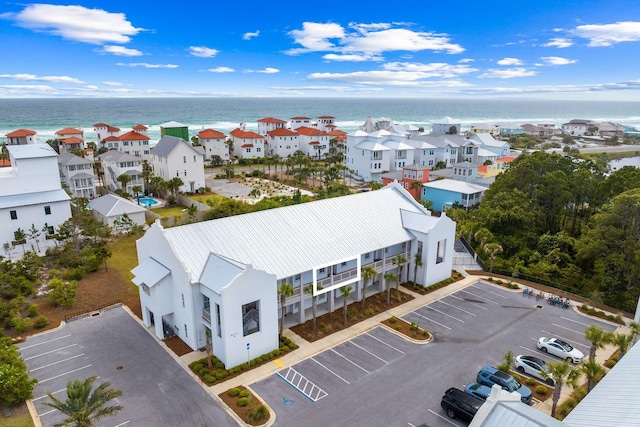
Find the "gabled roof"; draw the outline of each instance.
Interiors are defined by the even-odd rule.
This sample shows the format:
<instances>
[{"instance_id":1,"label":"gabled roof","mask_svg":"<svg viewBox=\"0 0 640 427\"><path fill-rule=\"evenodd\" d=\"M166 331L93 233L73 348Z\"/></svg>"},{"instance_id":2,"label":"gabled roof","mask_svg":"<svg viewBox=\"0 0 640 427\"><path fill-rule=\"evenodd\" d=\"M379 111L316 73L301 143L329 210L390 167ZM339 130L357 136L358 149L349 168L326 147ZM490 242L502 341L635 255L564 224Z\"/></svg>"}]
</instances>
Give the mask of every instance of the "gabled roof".
<instances>
[{"instance_id":1,"label":"gabled roof","mask_svg":"<svg viewBox=\"0 0 640 427\"><path fill-rule=\"evenodd\" d=\"M140 162L143 160L139 157L136 157L126 153L116 150L110 150L98 156L98 159L102 160L119 162L128 161L133 161Z\"/></svg>"},{"instance_id":2,"label":"gabled roof","mask_svg":"<svg viewBox=\"0 0 640 427\"><path fill-rule=\"evenodd\" d=\"M106 217L116 216L126 214L131 214L139 212L143 212L146 210L144 207L140 206L133 202L113 194L108 194L91 200L89 204L91 208Z\"/></svg>"},{"instance_id":3,"label":"gabled roof","mask_svg":"<svg viewBox=\"0 0 640 427\"><path fill-rule=\"evenodd\" d=\"M54 133L58 134L56 135L73 134L82 134L84 133L83 130L68 127L66 128L65 128Z\"/></svg>"},{"instance_id":4,"label":"gabled roof","mask_svg":"<svg viewBox=\"0 0 640 427\"><path fill-rule=\"evenodd\" d=\"M36 134L36 132L32 130L22 128L11 132L5 135L6 137L11 138L20 138L28 136L31 136Z\"/></svg>"},{"instance_id":5,"label":"gabled roof","mask_svg":"<svg viewBox=\"0 0 640 427\"><path fill-rule=\"evenodd\" d=\"M330 135L333 136L342 136L347 135L347 132L337 129L333 129L327 133Z\"/></svg>"},{"instance_id":6,"label":"gabled roof","mask_svg":"<svg viewBox=\"0 0 640 427\"><path fill-rule=\"evenodd\" d=\"M315 128L311 128L303 126L296 128L296 132L299 134L309 136L325 136L329 135L326 132L319 130Z\"/></svg>"},{"instance_id":7,"label":"gabled roof","mask_svg":"<svg viewBox=\"0 0 640 427\"><path fill-rule=\"evenodd\" d=\"M238 128L237 128L230 132L230 135L234 137L234 138L245 139L262 139L266 138L264 136L254 132L248 131L244 131Z\"/></svg>"},{"instance_id":8,"label":"gabled roof","mask_svg":"<svg viewBox=\"0 0 640 427\"><path fill-rule=\"evenodd\" d=\"M225 288L238 276L246 270L246 266L242 264L213 253L211 253L206 263L202 273L198 281L205 286L220 295Z\"/></svg>"},{"instance_id":9,"label":"gabled roof","mask_svg":"<svg viewBox=\"0 0 640 427\"><path fill-rule=\"evenodd\" d=\"M295 116L297 117L293 117L289 120L311 120L311 118L303 116Z\"/></svg>"},{"instance_id":10,"label":"gabled roof","mask_svg":"<svg viewBox=\"0 0 640 427\"><path fill-rule=\"evenodd\" d=\"M487 188L465 182L451 179L442 179L429 182L424 184L425 187L430 188L444 190L458 193L463 194L472 194L484 191Z\"/></svg>"},{"instance_id":11,"label":"gabled roof","mask_svg":"<svg viewBox=\"0 0 640 427\"><path fill-rule=\"evenodd\" d=\"M100 122L102 123L97 123L93 125L93 126L97 128L98 127L104 127L108 128L109 126L108 124L104 123Z\"/></svg>"},{"instance_id":12,"label":"gabled roof","mask_svg":"<svg viewBox=\"0 0 640 427\"><path fill-rule=\"evenodd\" d=\"M170 121L160 125L161 128L174 128L187 127L187 125L185 125L176 121Z\"/></svg>"},{"instance_id":13,"label":"gabled roof","mask_svg":"<svg viewBox=\"0 0 640 427\"><path fill-rule=\"evenodd\" d=\"M17 160L21 159L51 157L55 157L59 154L48 144L44 143L37 143L39 144L15 145L10 145L6 146L6 147L10 154L10 157Z\"/></svg>"},{"instance_id":14,"label":"gabled roof","mask_svg":"<svg viewBox=\"0 0 640 427\"><path fill-rule=\"evenodd\" d=\"M225 139L227 138L225 134L216 130L212 129L208 128L210 129L205 129L201 131L196 135L199 137L205 139Z\"/></svg>"},{"instance_id":15,"label":"gabled roof","mask_svg":"<svg viewBox=\"0 0 640 427\"><path fill-rule=\"evenodd\" d=\"M289 129L285 128L278 128L267 132L267 136L268 135L272 137L277 136L286 136L297 137L298 133Z\"/></svg>"},{"instance_id":16,"label":"gabled roof","mask_svg":"<svg viewBox=\"0 0 640 427\"><path fill-rule=\"evenodd\" d=\"M131 128L134 130L148 130L148 127L141 124L137 124Z\"/></svg>"},{"instance_id":17,"label":"gabled roof","mask_svg":"<svg viewBox=\"0 0 640 427\"><path fill-rule=\"evenodd\" d=\"M470 139L479 141L482 144L486 146L498 147L502 147L508 144L508 143L504 141L496 140L492 135L485 133L481 133L483 134L476 134Z\"/></svg>"},{"instance_id":18,"label":"gabled roof","mask_svg":"<svg viewBox=\"0 0 640 427\"><path fill-rule=\"evenodd\" d=\"M151 154L159 156L166 157L178 146L181 144L184 144L199 154L203 154L195 150L191 143L189 143L180 138L168 135L164 135L158 142L151 150Z\"/></svg>"},{"instance_id":19,"label":"gabled roof","mask_svg":"<svg viewBox=\"0 0 640 427\"><path fill-rule=\"evenodd\" d=\"M505 163L509 163L515 160L515 158L513 157L508 156L504 156L497 159L495 160L497 161Z\"/></svg>"},{"instance_id":20,"label":"gabled roof","mask_svg":"<svg viewBox=\"0 0 640 427\"><path fill-rule=\"evenodd\" d=\"M118 139L122 141L126 141L145 140L149 140L151 139L147 136L138 132L136 132L132 130L133 131L129 131L124 134L119 136Z\"/></svg>"},{"instance_id":21,"label":"gabled roof","mask_svg":"<svg viewBox=\"0 0 640 427\"><path fill-rule=\"evenodd\" d=\"M389 151L392 149L388 147L377 141L373 140L364 140L354 144L354 148L365 149L371 151Z\"/></svg>"},{"instance_id":22,"label":"gabled roof","mask_svg":"<svg viewBox=\"0 0 640 427\"><path fill-rule=\"evenodd\" d=\"M116 136L111 135L107 137L106 137L101 140L101 142L116 141L120 141L120 138Z\"/></svg>"},{"instance_id":23,"label":"gabled roof","mask_svg":"<svg viewBox=\"0 0 640 427\"><path fill-rule=\"evenodd\" d=\"M73 144L80 144L84 142L85 141L81 138L77 138L79 137L71 136L73 137L63 138L59 138L58 141L62 142L62 143L70 145Z\"/></svg>"},{"instance_id":24,"label":"gabled roof","mask_svg":"<svg viewBox=\"0 0 640 427\"><path fill-rule=\"evenodd\" d=\"M71 153L66 152L62 152L58 157L58 163L66 166L71 165L90 164L94 163L89 160Z\"/></svg>"},{"instance_id":25,"label":"gabled roof","mask_svg":"<svg viewBox=\"0 0 640 427\"><path fill-rule=\"evenodd\" d=\"M241 145L241 148L250 148L254 147L254 145L250 143L245 144Z\"/></svg>"},{"instance_id":26,"label":"gabled roof","mask_svg":"<svg viewBox=\"0 0 640 427\"><path fill-rule=\"evenodd\" d=\"M334 116L324 115L323 116L319 116L316 118L321 119L334 119Z\"/></svg>"},{"instance_id":27,"label":"gabled roof","mask_svg":"<svg viewBox=\"0 0 640 427\"><path fill-rule=\"evenodd\" d=\"M149 257L143 261L130 272L135 275L131 282L139 286L143 283L149 287L152 287L165 277L170 274L171 271L153 258Z\"/></svg>"},{"instance_id":28,"label":"gabled roof","mask_svg":"<svg viewBox=\"0 0 640 427\"><path fill-rule=\"evenodd\" d=\"M460 120L455 120L448 116L445 116L445 117L439 120L436 120L431 123L433 124L460 124Z\"/></svg>"},{"instance_id":29,"label":"gabled roof","mask_svg":"<svg viewBox=\"0 0 640 427\"><path fill-rule=\"evenodd\" d=\"M62 189L55 190L21 194L4 196L0 196L0 209L5 209L14 207L34 205L64 201L68 201L71 200L70 196Z\"/></svg>"},{"instance_id":30,"label":"gabled roof","mask_svg":"<svg viewBox=\"0 0 640 427\"><path fill-rule=\"evenodd\" d=\"M286 124L288 122L287 121L271 117L265 117L267 118L258 119L257 122L268 123L282 124Z\"/></svg>"}]
</instances>

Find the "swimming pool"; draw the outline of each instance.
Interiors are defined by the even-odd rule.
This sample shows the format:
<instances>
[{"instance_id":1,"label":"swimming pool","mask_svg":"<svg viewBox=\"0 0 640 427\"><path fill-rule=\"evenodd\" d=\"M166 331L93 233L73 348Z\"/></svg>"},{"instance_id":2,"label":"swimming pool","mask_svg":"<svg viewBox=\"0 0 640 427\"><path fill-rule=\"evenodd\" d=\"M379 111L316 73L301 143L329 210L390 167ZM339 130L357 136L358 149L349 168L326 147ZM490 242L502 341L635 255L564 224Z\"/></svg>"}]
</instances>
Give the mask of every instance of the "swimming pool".
<instances>
[{"instance_id":1,"label":"swimming pool","mask_svg":"<svg viewBox=\"0 0 640 427\"><path fill-rule=\"evenodd\" d=\"M154 205L158 204L158 201L152 198L148 197L142 197L138 199L140 204L144 205L146 207L154 206Z\"/></svg>"}]
</instances>

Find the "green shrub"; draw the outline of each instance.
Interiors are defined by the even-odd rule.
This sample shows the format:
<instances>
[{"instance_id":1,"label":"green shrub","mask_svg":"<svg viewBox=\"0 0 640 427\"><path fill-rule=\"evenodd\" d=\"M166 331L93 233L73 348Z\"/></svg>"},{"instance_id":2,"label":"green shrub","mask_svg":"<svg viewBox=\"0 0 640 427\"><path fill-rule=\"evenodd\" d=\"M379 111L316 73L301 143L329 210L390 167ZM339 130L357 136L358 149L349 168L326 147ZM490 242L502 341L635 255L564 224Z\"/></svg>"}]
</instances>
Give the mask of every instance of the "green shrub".
<instances>
[{"instance_id":1,"label":"green shrub","mask_svg":"<svg viewBox=\"0 0 640 427\"><path fill-rule=\"evenodd\" d=\"M525 380L525 384L528 386L532 386L536 385L536 380L532 378L528 378Z\"/></svg>"},{"instance_id":2,"label":"green shrub","mask_svg":"<svg viewBox=\"0 0 640 427\"><path fill-rule=\"evenodd\" d=\"M245 390L240 391L239 396L241 398L249 398L251 397L251 393L250 391L245 389Z\"/></svg>"},{"instance_id":3,"label":"green shrub","mask_svg":"<svg viewBox=\"0 0 640 427\"><path fill-rule=\"evenodd\" d=\"M417 331L418 329L418 327L416 323L415 322L411 322L411 326L410 327L411 331Z\"/></svg>"},{"instance_id":4,"label":"green shrub","mask_svg":"<svg viewBox=\"0 0 640 427\"><path fill-rule=\"evenodd\" d=\"M395 329L398 330L402 330L402 325L399 324L395 326Z\"/></svg>"},{"instance_id":5,"label":"green shrub","mask_svg":"<svg viewBox=\"0 0 640 427\"><path fill-rule=\"evenodd\" d=\"M540 385L536 387L535 391L540 395L545 395L549 392L548 391L547 387L543 386L544 385Z\"/></svg>"},{"instance_id":6,"label":"green shrub","mask_svg":"<svg viewBox=\"0 0 640 427\"><path fill-rule=\"evenodd\" d=\"M33 304L29 304L27 308L27 316L31 318L38 316L38 310L37 306Z\"/></svg>"},{"instance_id":7,"label":"green shrub","mask_svg":"<svg viewBox=\"0 0 640 427\"><path fill-rule=\"evenodd\" d=\"M395 324L398 320L395 316L393 318L392 316L389 320L390 323Z\"/></svg>"},{"instance_id":8,"label":"green shrub","mask_svg":"<svg viewBox=\"0 0 640 427\"><path fill-rule=\"evenodd\" d=\"M216 369L224 369L224 364L221 362L219 361L214 364L214 365Z\"/></svg>"},{"instance_id":9,"label":"green shrub","mask_svg":"<svg viewBox=\"0 0 640 427\"><path fill-rule=\"evenodd\" d=\"M493 277L488 277L487 280L491 282L494 280Z\"/></svg>"},{"instance_id":10,"label":"green shrub","mask_svg":"<svg viewBox=\"0 0 640 427\"><path fill-rule=\"evenodd\" d=\"M239 398L237 402L238 406L243 407L245 407L249 405L250 401L250 399L245 397L243 398Z\"/></svg>"},{"instance_id":11,"label":"green shrub","mask_svg":"<svg viewBox=\"0 0 640 427\"><path fill-rule=\"evenodd\" d=\"M608 368L610 369L618 362L614 359L608 359L605 363L604 365Z\"/></svg>"},{"instance_id":12,"label":"green shrub","mask_svg":"<svg viewBox=\"0 0 640 427\"><path fill-rule=\"evenodd\" d=\"M274 350L273 351L272 353L276 356L279 356L281 353L280 349L279 348Z\"/></svg>"},{"instance_id":13,"label":"green shrub","mask_svg":"<svg viewBox=\"0 0 640 427\"><path fill-rule=\"evenodd\" d=\"M38 329L40 329L46 327L48 324L49 323L46 317L42 316L38 316L34 321L33 326Z\"/></svg>"},{"instance_id":14,"label":"green shrub","mask_svg":"<svg viewBox=\"0 0 640 427\"><path fill-rule=\"evenodd\" d=\"M219 381L227 377L227 375L228 375L226 371L219 371L215 373L215 379Z\"/></svg>"},{"instance_id":15,"label":"green shrub","mask_svg":"<svg viewBox=\"0 0 640 427\"><path fill-rule=\"evenodd\" d=\"M197 362L191 367L193 371L198 372L204 367L202 363Z\"/></svg>"},{"instance_id":16,"label":"green shrub","mask_svg":"<svg viewBox=\"0 0 640 427\"><path fill-rule=\"evenodd\" d=\"M503 281L499 279L497 281L496 279L496 284L502 285L503 283Z\"/></svg>"},{"instance_id":17,"label":"green shrub","mask_svg":"<svg viewBox=\"0 0 640 427\"><path fill-rule=\"evenodd\" d=\"M202 376L203 376L207 374L210 374L209 369L207 367L203 367L197 372Z\"/></svg>"},{"instance_id":18,"label":"green shrub","mask_svg":"<svg viewBox=\"0 0 640 427\"><path fill-rule=\"evenodd\" d=\"M47 295L47 300L55 305L70 309L75 303L77 291L77 283L74 279L68 282L64 282L59 279L53 279L48 283L51 290Z\"/></svg>"},{"instance_id":19,"label":"green shrub","mask_svg":"<svg viewBox=\"0 0 640 427\"><path fill-rule=\"evenodd\" d=\"M32 323L31 319L27 318L17 318L12 321L13 325L12 329L16 332L20 333L24 332L32 327Z\"/></svg>"},{"instance_id":20,"label":"green shrub","mask_svg":"<svg viewBox=\"0 0 640 427\"><path fill-rule=\"evenodd\" d=\"M264 405L260 405L248 414L248 420L253 423L262 419L268 414L268 408Z\"/></svg>"}]
</instances>

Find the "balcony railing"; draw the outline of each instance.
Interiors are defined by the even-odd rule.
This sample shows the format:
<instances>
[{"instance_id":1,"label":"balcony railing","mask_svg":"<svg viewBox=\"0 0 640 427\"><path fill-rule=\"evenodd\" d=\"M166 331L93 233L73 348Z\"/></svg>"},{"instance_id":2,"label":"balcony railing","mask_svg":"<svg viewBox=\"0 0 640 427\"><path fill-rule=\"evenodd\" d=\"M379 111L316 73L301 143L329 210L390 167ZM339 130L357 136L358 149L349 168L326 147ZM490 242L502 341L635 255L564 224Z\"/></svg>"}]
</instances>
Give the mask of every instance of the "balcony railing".
<instances>
[{"instance_id":1,"label":"balcony railing","mask_svg":"<svg viewBox=\"0 0 640 427\"><path fill-rule=\"evenodd\" d=\"M210 309L203 309L202 316L203 319L210 324L211 324L211 318Z\"/></svg>"}]
</instances>

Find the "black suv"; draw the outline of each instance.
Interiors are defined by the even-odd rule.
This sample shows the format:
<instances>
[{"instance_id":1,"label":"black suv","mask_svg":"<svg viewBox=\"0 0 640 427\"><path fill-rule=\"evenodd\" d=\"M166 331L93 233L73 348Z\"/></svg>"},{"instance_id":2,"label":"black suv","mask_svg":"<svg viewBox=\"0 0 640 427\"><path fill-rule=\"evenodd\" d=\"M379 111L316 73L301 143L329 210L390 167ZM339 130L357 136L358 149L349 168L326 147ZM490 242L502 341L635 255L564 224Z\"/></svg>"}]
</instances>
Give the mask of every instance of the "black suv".
<instances>
[{"instance_id":1,"label":"black suv","mask_svg":"<svg viewBox=\"0 0 640 427\"><path fill-rule=\"evenodd\" d=\"M484 401L470 394L453 387L446 391L443 397L442 396L441 406L446 412L448 417L453 419L457 417L470 422L477 412Z\"/></svg>"}]
</instances>

